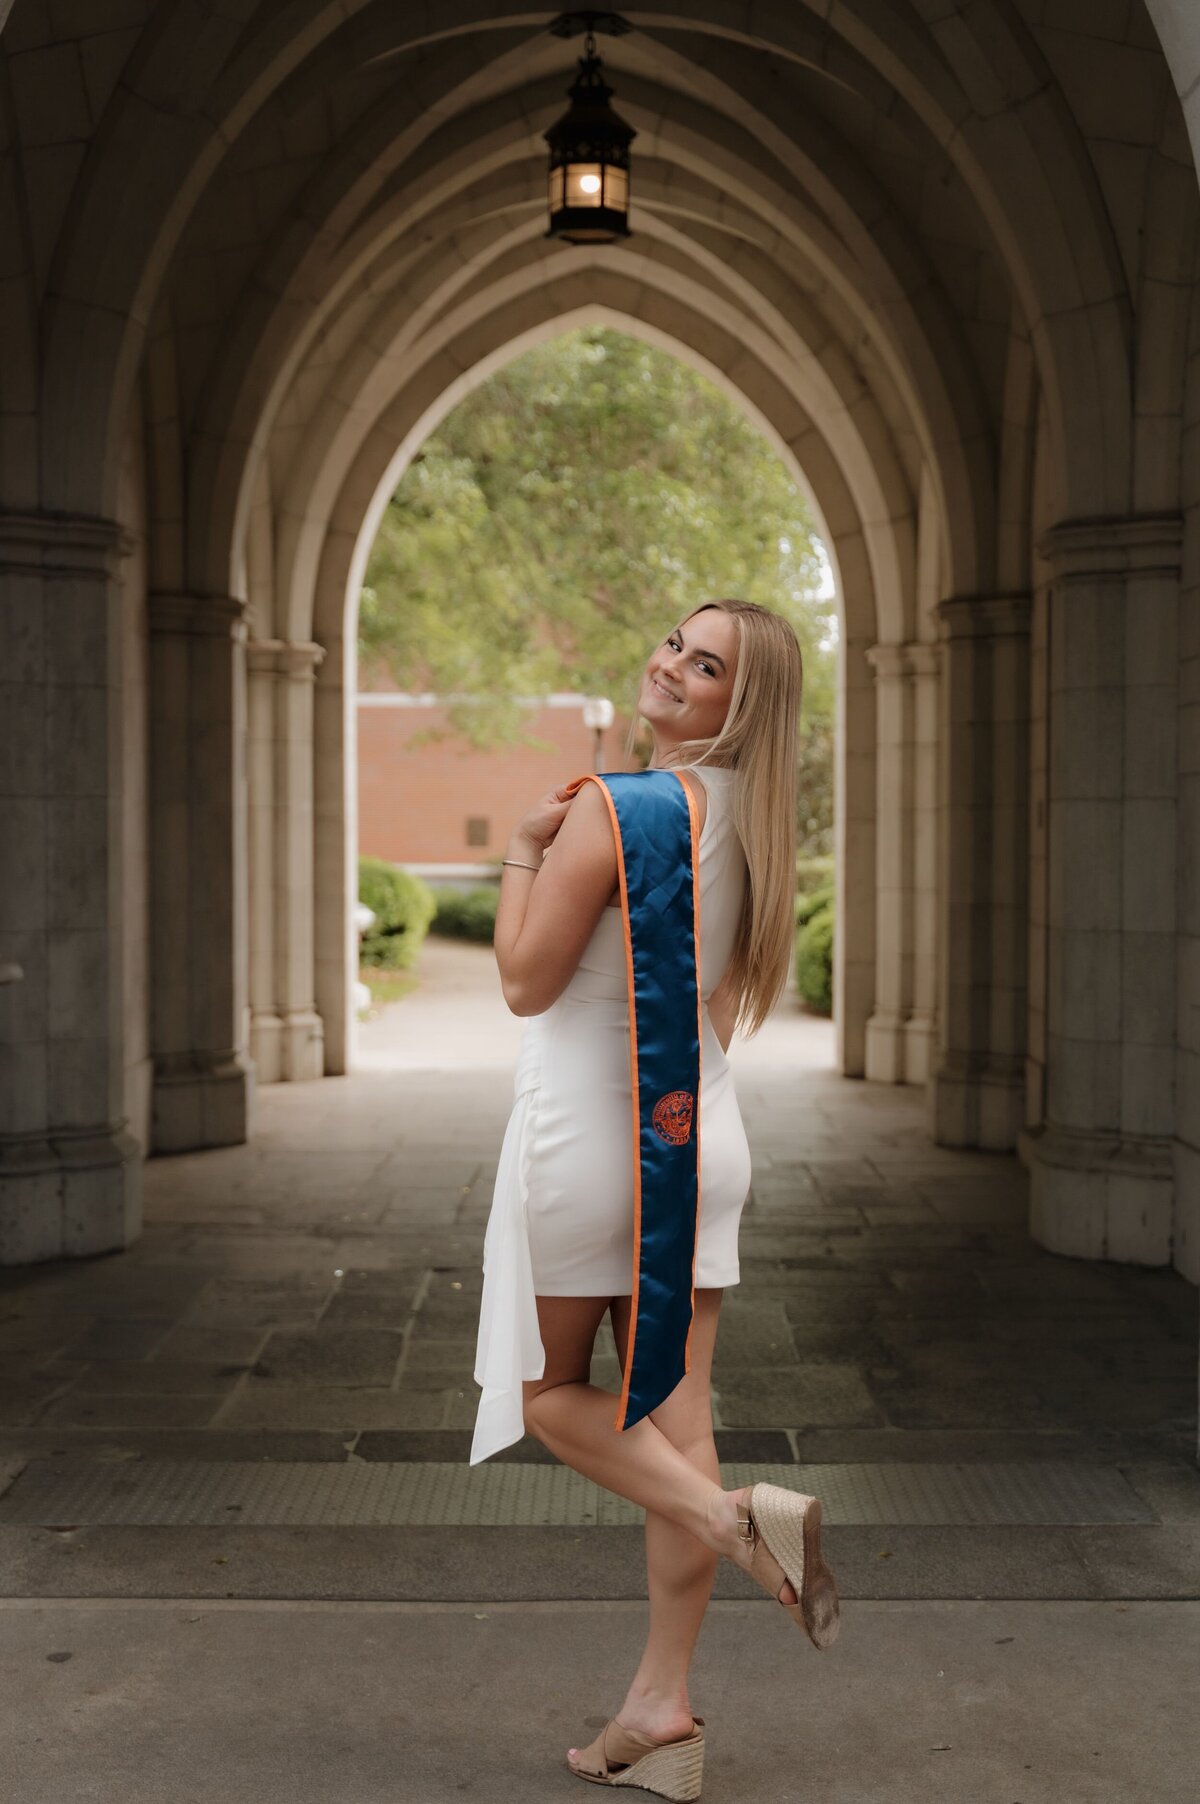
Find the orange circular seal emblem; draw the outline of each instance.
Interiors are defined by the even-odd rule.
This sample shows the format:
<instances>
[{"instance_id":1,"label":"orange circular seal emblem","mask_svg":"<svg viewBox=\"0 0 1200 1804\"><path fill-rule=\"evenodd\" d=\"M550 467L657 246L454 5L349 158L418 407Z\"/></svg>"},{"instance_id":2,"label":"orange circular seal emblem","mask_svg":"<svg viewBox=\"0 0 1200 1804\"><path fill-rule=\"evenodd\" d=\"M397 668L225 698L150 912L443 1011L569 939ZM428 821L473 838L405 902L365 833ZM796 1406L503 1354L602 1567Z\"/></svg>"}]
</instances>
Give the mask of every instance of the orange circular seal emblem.
<instances>
[{"instance_id":1,"label":"orange circular seal emblem","mask_svg":"<svg viewBox=\"0 0 1200 1804\"><path fill-rule=\"evenodd\" d=\"M688 1141L691 1129L693 1112L693 1096L683 1089L665 1094L655 1105L652 1114L652 1125L661 1138L669 1144L682 1145Z\"/></svg>"}]
</instances>

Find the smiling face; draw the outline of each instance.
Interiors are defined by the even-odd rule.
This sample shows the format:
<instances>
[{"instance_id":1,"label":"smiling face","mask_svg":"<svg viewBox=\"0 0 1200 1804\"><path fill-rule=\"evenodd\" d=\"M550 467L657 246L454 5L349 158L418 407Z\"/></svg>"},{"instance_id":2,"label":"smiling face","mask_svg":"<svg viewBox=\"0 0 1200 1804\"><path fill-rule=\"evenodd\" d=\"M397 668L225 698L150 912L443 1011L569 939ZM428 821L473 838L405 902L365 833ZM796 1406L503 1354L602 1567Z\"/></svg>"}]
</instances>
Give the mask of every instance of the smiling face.
<instances>
[{"instance_id":1,"label":"smiling face","mask_svg":"<svg viewBox=\"0 0 1200 1804\"><path fill-rule=\"evenodd\" d=\"M714 737L724 723L732 693L737 660L738 638L734 617L721 608L705 608L692 615L651 653L643 674L638 697L638 710L651 726L655 743L654 762L658 763L682 741Z\"/></svg>"}]
</instances>

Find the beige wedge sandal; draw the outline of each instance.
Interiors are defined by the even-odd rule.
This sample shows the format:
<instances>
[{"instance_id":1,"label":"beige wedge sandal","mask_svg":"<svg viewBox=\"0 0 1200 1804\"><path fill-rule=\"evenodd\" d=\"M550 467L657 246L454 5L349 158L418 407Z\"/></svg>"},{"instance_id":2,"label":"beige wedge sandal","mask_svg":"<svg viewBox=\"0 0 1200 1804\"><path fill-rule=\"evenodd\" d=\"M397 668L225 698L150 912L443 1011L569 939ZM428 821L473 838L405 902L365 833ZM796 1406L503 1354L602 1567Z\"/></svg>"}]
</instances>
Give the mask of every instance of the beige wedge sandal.
<instances>
[{"instance_id":1,"label":"beige wedge sandal","mask_svg":"<svg viewBox=\"0 0 1200 1804\"><path fill-rule=\"evenodd\" d=\"M765 1482L754 1483L747 1503L737 1502L738 1535L751 1548L750 1573L808 1635L817 1648L827 1648L837 1637L840 1625L840 1608L836 1582L820 1551L821 1505L816 1498ZM793 1586L798 1602L792 1606L782 1602L779 1595L786 1579Z\"/></svg>"},{"instance_id":2,"label":"beige wedge sandal","mask_svg":"<svg viewBox=\"0 0 1200 1804\"><path fill-rule=\"evenodd\" d=\"M700 1797L704 1754L703 1717L694 1717L692 1734L676 1742L660 1743L611 1719L595 1740L579 1752L576 1761L567 1760L568 1770L591 1783L644 1789L669 1800L694 1800Z\"/></svg>"}]
</instances>

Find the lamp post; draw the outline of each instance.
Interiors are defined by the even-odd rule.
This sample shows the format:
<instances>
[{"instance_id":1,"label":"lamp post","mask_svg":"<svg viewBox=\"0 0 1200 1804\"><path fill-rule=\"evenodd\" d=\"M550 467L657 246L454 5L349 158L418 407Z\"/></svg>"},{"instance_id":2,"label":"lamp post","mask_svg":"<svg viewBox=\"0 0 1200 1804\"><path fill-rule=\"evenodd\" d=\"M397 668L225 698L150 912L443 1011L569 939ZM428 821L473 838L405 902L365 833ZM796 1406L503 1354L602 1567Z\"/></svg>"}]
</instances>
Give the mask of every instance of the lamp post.
<instances>
[{"instance_id":1,"label":"lamp post","mask_svg":"<svg viewBox=\"0 0 1200 1804\"><path fill-rule=\"evenodd\" d=\"M585 698L582 711L584 727L590 728L594 734L593 747L593 770L598 772L600 768L601 740L603 732L612 725L614 718L614 707L609 699L601 697Z\"/></svg>"},{"instance_id":2,"label":"lamp post","mask_svg":"<svg viewBox=\"0 0 1200 1804\"><path fill-rule=\"evenodd\" d=\"M614 90L605 83L595 45L596 30L619 36L633 27L616 13L586 11L561 13L549 27L551 33L565 38L585 31L585 56L579 60L579 73L568 92L572 105L543 135L550 147L549 174L549 225L545 235L572 243L611 243L630 234L628 222L629 186L629 145L638 133L615 114L609 103Z\"/></svg>"}]
</instances>

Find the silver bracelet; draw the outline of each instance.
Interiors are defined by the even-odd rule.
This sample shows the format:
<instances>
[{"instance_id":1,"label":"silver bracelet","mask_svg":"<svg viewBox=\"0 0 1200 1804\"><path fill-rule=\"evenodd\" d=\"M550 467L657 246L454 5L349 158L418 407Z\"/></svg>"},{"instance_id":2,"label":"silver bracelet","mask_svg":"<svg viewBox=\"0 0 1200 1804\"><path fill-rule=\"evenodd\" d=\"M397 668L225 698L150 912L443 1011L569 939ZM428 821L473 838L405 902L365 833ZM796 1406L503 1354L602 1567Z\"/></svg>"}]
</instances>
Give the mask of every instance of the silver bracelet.
<instances>
[{"instance_id":1,"label":"silver bracelet","mask_svg":"<svg viewBox=\"0 0 1200 1804\"><path fill-rule=\"evenodd\" d=\"M512 865L538 872L541 867L526 863L522 861L518 861L507 859L501 859L502 865Z\"/></svg>"}]
</instances>

